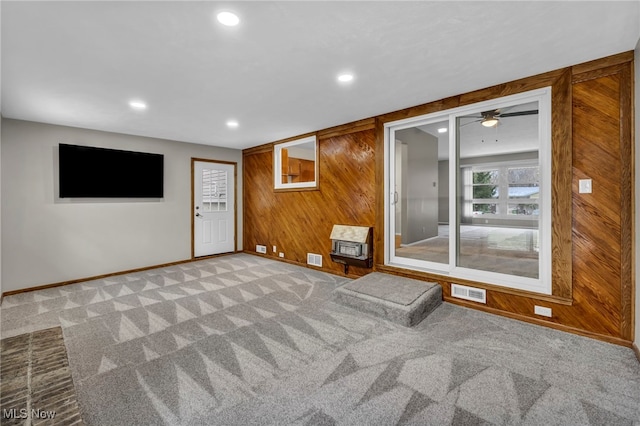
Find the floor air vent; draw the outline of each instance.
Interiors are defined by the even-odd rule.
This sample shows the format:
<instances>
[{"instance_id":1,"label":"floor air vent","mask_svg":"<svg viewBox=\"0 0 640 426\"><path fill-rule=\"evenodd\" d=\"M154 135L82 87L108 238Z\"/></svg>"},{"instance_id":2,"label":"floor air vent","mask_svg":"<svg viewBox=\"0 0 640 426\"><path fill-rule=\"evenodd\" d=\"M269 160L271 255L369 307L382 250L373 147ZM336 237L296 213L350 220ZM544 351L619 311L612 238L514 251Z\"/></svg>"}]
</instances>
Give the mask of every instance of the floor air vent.
<instances>
[{"instance_id":1,"label":"floor air vent","mask_svg":"<svg viewBox=\"0 0 640 426\"><path fill-rule=\"evenodd\" d=\"M469 287L457 284L451 284L451 295L454 297L467 300L478 302L486 304L486 290Z\"/></svg>"},{"instance_id":2,"label":"floor air vent","mask_svg":"<svg viewBox=\"0 0 640 426\"><path fill-rule=\"evenodd\" d=\"M307 264L314 265L312 266L322 267L322 256L318 254L308 253L307 256Z\"/></svg>"}]
</instances>

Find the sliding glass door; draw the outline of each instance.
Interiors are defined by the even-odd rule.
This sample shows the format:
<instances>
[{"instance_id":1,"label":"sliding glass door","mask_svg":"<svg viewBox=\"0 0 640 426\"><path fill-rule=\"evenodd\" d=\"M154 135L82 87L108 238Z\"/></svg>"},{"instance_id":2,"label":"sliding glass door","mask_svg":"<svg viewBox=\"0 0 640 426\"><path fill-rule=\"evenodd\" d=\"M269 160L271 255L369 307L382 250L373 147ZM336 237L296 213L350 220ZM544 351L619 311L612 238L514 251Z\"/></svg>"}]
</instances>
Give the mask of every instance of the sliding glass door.
<instances>
[{"instance_id":1,"label":"sliding glass door","mask_svg":"<svg viewBox=\"0 0 640 426\"><path fill-rule=\"evenodd\" d=\"M535 91L405 120L386 124L386 236L387 240L385 258L387 264L445 274L450 276L550 294L550 218L550 88Z\"/></svg>"}]
</instances>

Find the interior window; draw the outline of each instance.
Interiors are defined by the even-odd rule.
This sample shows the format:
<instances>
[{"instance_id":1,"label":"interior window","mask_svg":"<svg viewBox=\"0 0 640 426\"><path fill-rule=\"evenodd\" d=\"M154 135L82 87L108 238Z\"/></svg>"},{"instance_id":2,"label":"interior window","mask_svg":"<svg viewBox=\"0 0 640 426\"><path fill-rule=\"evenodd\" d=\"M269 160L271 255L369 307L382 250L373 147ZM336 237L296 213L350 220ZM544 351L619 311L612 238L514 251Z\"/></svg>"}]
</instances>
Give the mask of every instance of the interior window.
<instances>
[{"instance_id":1,"label":"interior window","mask_svg":"<svg viewBox=\"0 0 640 426\"><path fill-rule=\"evenodd\" d=\"M284 143L279 143L274 145L274 188L277 190L292 190L304 188L317 188L318 178L317 151L318 148L316 136L312 136Z\"/></svg>"},{"instance_id":2,"label":"interior window","mask_svg":"<svg viewBox=\"0 0 640 426\"><path fill-rule=\"evenodd\" d=\"M387 138L389 203L387 224L388 248L385 258L386 263L449 274L456 277L485 281L489 283L550 294L550 164L550 90L541 90L389 124Z\"/></svg>"},{"instance_id":3,"label":"interior window","mask_svg":"<svg viewBox=\"0 0 640 426\"><path fill-rule=\"evenodd\" d=\"M227 211L227 199L226 195L227 189L227 172L223 170L209 169L204 168L202 172L202 203L204 212L223 211Z\"/></svg>"}]
</instances>

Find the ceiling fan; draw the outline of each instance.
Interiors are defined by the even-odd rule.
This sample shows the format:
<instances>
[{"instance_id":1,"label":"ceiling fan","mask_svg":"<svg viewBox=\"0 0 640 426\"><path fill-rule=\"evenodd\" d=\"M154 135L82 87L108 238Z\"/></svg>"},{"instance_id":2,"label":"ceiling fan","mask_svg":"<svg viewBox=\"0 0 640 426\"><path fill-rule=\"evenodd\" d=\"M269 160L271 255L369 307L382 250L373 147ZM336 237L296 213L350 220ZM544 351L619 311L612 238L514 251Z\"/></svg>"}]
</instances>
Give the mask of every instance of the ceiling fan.
<instances>
[{"instance_id":1,"label":"ceiling fan","mask_svg":"<svg viewBox=\"0 0 640 426\"><path fill-rule=\"evenodd\" d=\"M480 113L480 116L475 115L467 116L462 117L469 118L476 118L478 119L461 125L461 127L471 123L480 122L483 126L488 127L494 127L499 123L499 119L503 118L519 116L534 115L538 114L538 109L532 110L509 112L505 112L501 109L496 109L494 110L484 111Z\"/></svg>"}]
</instances>

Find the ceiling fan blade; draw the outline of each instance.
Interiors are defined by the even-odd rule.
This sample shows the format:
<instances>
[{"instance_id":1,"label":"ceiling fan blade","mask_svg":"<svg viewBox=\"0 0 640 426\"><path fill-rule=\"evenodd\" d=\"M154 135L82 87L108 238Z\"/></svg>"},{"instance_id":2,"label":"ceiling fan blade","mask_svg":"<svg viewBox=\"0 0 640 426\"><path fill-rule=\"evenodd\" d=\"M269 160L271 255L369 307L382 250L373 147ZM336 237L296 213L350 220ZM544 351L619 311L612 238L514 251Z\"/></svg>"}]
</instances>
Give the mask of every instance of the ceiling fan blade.
<instances>
[{"instance_id":1,"label":"ceiling fan blade","mask_svg":"<svg viewBox=\"0 0 640 426\"><path fill-rule=\"evenodd\" d=\"M497 118L520 116L533 115L538 114L538 110L533 110L510 112L502 112L510 109L514 107L508 107L499 109L487 111L483 111L480 116L476 115L471 115L459 116L462 118L475 118L479 119L473 122L481 121L483 119L489 116ZM464 124L470 124L471 122Z\"/></svg>"},{"instance_id":2,"label":"ceiling fan blade","mask_svg":"<svg viewBox=\"0 0 640 426\"><path fill-rule=\"evenodd\" d=\"M538 114L538 110L530 110L526 111L522 111L507 113L499 114L499 117L503 118L504 117L524 116L529 115L534 115Z\"/></svg>"},{"instance_id":3,"label":"ceiling fan blade","mask_svg":"<svg viewBox=\"0 0 640 426\"><path fill-rule=\"evenodd\" d=\"M463 127L467 125L479 122L483 120L481 117L480 119L479 119L462 124L458 127ZM474 117L467 117L470 118L476 118ZM465 118L467 118L466 116Z\"/></svg>"}]
</instances>

